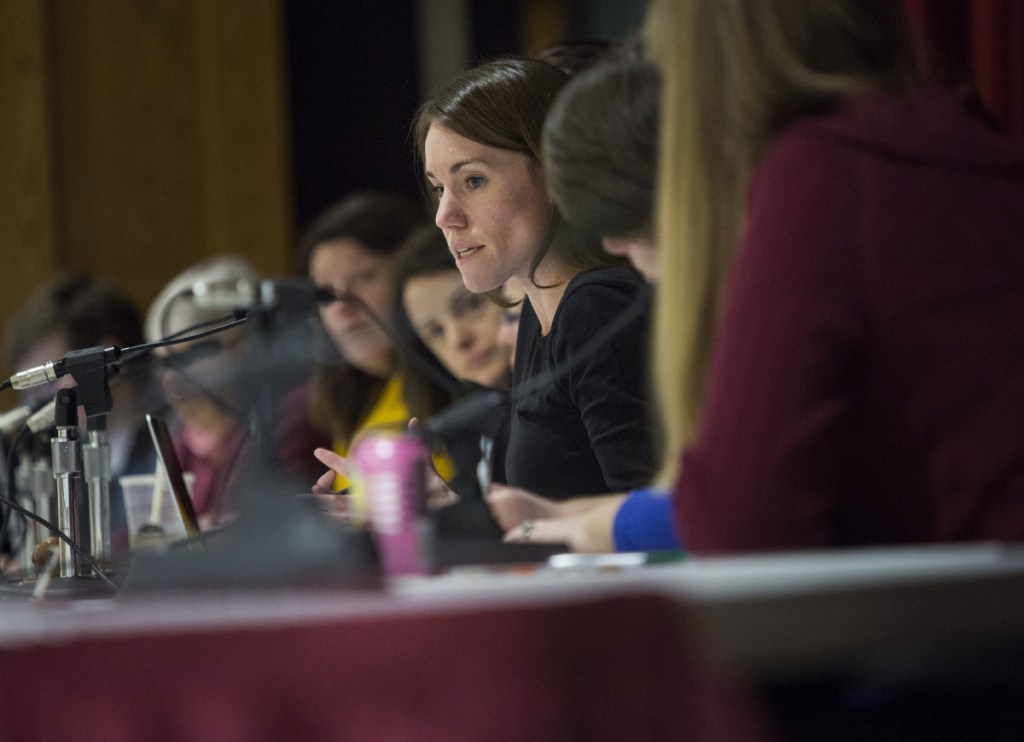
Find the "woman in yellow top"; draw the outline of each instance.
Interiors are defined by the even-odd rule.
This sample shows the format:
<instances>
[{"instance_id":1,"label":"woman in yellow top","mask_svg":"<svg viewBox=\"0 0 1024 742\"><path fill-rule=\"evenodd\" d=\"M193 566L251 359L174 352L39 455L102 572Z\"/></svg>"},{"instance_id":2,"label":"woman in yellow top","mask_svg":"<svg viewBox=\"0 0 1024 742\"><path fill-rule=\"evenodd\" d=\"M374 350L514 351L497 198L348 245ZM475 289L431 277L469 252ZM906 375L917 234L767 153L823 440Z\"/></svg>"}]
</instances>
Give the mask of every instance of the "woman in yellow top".
<instances>
[{"instance_id":1,"label":"woman in yellow top","mask_svg":"<svg viewBox=\"0 0 1024 742\"><path fill-rule=\"evenodd\" d=\"M388 321L393 300L392 258L405 239L415 228L429 222L420 204L397 194L382 192L361 192L350 195L323 213L308 229L301 243L311 281L318 287L329 290L337 299L320 307L320 323L334 359L315 368L309 385L308 406L310 418L316 426L330 433L334 452L345 456L355 440L367 430L380 426L406 426L410 415L404 396L394 346L379 322ZM448 401L443 390L437 389L437 407ZM339 476L334 489L343 489L348 483Z\"/></svg>"}]
</instances>

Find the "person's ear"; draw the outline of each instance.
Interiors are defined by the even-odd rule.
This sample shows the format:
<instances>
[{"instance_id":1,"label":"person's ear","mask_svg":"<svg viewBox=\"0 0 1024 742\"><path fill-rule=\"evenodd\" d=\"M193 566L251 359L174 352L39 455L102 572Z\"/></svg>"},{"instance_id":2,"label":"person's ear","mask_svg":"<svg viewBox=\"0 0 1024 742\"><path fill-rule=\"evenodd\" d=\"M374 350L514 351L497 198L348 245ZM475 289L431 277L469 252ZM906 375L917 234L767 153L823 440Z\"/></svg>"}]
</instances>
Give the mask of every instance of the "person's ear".
<instances>
[{"instance_id":1,"label":"person's ear","mask_svg":"<svg viewBox=\"0 0 1024 742\"><path fill-rule=\"evenodd\" d=\"M624 256L628 254L628 249L631 244L630 240L605 236L602 240L602 245L605 252L615 256Z\"/></svg>"}]
</instances>

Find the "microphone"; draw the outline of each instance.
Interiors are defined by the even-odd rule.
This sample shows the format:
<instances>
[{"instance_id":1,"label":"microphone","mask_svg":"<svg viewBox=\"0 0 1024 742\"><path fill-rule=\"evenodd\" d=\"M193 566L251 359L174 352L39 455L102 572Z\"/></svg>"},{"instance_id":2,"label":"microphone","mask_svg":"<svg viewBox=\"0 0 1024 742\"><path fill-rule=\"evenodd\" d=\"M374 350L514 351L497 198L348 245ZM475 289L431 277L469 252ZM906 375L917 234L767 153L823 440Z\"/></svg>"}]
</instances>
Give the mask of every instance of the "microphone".
<instances>
[{"instance_id":1,"label":"microphone","mask_svg":"<svg viewBox=\"0 0 1024 742\"><path fill-rule=\"evenodd\" d=\"M31 432L37 433L53 425L55 403L53 399L39 401L34 405L20 405L0 415L0 436L6 436L18 430L23 426L28 426Z\"/></svg>"},{"instance_id":2,"label":"microphone","mask_svg":"<svg viewBox=\"0 0 1024 742\"><path fill-rule=\"evenodd\" d=\"M509 403L509 394L499 390L479 390L453 403L440 412L423 421L421 428L424 433L444 439L446 437L456 437L467 434L476 434L492 419L495 411Z\"/></svg>"},{"instance_id":3,"label":"microphone","mask_svg":"<svg viewBox=\"0 0 1024 742\"><path fill-rule=\"evenodd\" d=\"M335 300L332 293L316 286L306 278L284 278L280 279L252 280L248 279L203 281L195 283L183 295L190 297L195 307L220 311L229 311L259 306L271 308L279 307L312 308L315 304Z\"/></svg>"},{"instance_id":4,"label":"microphone","mask_svg":"<svg viewBox=\"0 0 1024 742\"><path fill-rule=\"evenodd\" d=\"M0 391L7 389L26 389L55 381L78 368L84 368L97 364L106 368L114 367L121 356L121 350L115 347L101 348L97 347L69 352L63 359L51 361L39 366L15 373L0 385Z\"/></svg>"},{"instance_id":5,"label":"microphone","mask_svg":"<svg viewBox=\"0 0 1024 742\"><path fill-rule=\"evenodd\" d=\"M56 398L49 400L41 406L27 418L25 424L31 433L38 434L54 426L55 425L56 405Z\"/></svg>"},{"instance_id":6,"label":"microphone","mask_svg":"<svg viewBox=\"0 0 1024 742\"><path fill-rule=\"evenodd\" d=\"M0 415L0 436L6 436L22 427L31 414L31 408L26 405L20 405Z\"/></svg>"}]
</instances>

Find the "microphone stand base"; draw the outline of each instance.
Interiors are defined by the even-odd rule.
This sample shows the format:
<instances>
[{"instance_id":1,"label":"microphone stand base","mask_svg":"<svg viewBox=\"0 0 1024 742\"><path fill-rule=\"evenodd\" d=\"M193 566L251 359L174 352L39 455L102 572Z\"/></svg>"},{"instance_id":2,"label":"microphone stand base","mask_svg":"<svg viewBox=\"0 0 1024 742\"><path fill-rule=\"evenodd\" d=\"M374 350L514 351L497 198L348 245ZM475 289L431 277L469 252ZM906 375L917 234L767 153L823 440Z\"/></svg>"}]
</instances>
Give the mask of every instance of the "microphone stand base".
<instances>
[{"instance_id":1,"label":"microphone stand base","mask_svg":"<svg viewBox=\"0 0 1024 742\"><path fill-rule=\"evenodd\" d=\"M137 553L134 558L125 580L122 593L214 589L250 589L303 586L339 587L353 589L380 589L383 585L377 552L370 533L329 522L302 502L292 501L270 510L242 517L219 533L212 534L204 545L190 550L174 550L164 553Z\"/></svg>"},{"instance_id":2,"label":"microphone stand base","mask_svg":"<svg viewBox=\"0 0 1024 742\"><path fill-rule=\"evenodd\" d=\"M34 597L41 600L48 597L71 598L80 598L111 597L115 594L110 585L97 578L88 576L73 576L69 577L52 577L42 590L42 594ZM34 594L39 587L41 577L31 577L21 581L15 588L18 592L22 592L27 595ZM107 572L108 577L112 576Z\"/></svg>"}]
</instances>

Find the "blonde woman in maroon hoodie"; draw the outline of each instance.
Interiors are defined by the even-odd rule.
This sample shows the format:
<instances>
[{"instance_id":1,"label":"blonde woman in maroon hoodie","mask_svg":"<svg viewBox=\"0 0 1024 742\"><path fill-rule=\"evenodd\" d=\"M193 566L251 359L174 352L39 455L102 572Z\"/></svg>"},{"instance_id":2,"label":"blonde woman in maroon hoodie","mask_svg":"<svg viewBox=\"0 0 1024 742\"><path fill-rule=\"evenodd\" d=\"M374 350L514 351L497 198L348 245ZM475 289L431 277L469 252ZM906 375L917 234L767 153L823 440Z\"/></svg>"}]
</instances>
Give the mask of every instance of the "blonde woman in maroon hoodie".
<instances>
[{"instance_id":1,"label":"blonde woman in maroon hoodie","mask_svg":"<svg viewBox=\"0 0 1024 742\"><path fill-rule=\"evenodd\" d=\"M973 114L949 91L920 85L915 78L899 3L888 0L654 0L647 24L647 42L664 76L656 232L662 266L655 335L657 380L671 449L661 479L674 484L676 528L687 548L700 554L845 545L1024 538L1024 158L1019 150Z\"/></svg>"}]
</instances>

